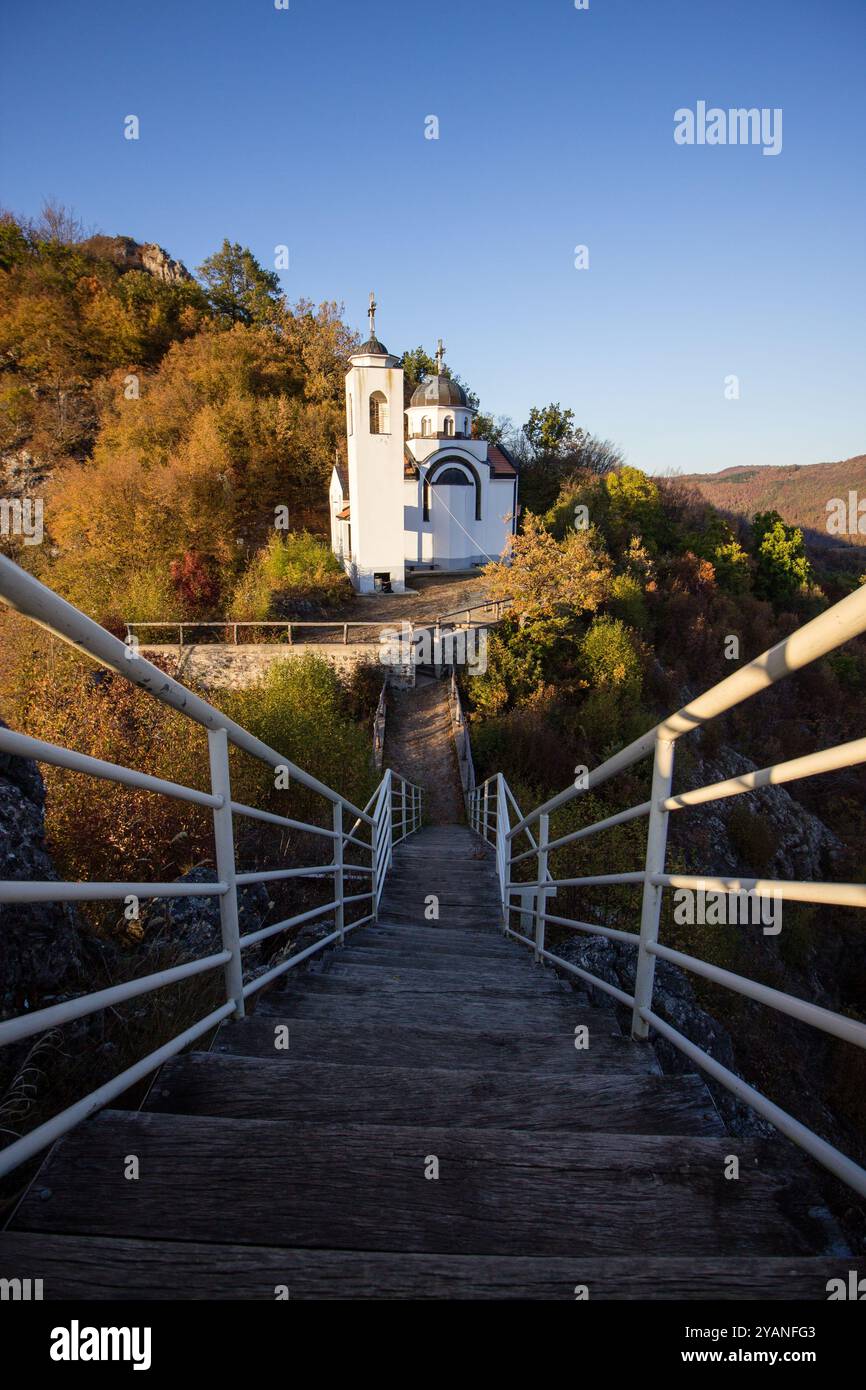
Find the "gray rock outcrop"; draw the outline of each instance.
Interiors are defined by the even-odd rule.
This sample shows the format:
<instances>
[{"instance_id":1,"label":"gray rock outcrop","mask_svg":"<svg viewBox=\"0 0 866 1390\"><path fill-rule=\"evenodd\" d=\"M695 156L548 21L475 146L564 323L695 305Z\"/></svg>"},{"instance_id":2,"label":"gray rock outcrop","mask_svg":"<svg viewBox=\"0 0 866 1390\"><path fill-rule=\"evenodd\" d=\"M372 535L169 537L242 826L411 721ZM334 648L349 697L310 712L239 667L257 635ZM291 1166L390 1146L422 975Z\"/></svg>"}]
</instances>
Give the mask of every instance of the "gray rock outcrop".
<instances>
[{"instance_id":1,"label":"gray rock outcrop","mask_svg":"<svg viewBox=\"0 0 866 1390\"><path fill-rule=\"evenodd\" d=\"M57 903L0 903L0 1000L4 1014L45 1002L81 969L85 947L80 925L73 905ZM0 878L15 880L56 880L58 876L45 843L45 788L39 769L33 761L0 753Z\"/></svg>"}]
</instances>

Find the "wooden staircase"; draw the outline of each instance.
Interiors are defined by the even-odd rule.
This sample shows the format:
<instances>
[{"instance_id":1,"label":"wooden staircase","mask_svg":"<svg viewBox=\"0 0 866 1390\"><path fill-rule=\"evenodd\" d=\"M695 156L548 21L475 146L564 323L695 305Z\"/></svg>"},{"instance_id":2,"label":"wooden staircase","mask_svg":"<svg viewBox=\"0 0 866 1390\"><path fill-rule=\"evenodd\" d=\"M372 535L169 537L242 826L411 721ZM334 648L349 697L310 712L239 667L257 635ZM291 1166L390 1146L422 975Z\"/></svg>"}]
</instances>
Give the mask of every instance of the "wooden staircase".
<instances>
[{"instance_id":1,"label":"wooden staircase","mask_svg":"<svg viewBox=\"0 0 866 1390\"><path fill-rule=\"evenodd\" d=\"M810 1168L787 1143L728 1137L699 1075L662 1076L652 1049L623 1036L612 1007L591 1003L496 930L499 908L490 851L468 828L451 824L420 831L396 851L377 923L262 997L253 1017L222 1025L210 1051L183 1054L161 1068L142 1111L105 1110L57 1143L0 1240L0 1275L43 1278L46 1298L295 1299L576 1299L679 1298L826 1298L826 1280L845 1276L851 1262L816 1194ZM740 1158L739 1181L724 1177L729 1155ZM137 1181L124 1176L131 1154L140 1160ZM586 1026L590 1046L578 1050L574 1030Z\"/></svg>"}]
</instances>

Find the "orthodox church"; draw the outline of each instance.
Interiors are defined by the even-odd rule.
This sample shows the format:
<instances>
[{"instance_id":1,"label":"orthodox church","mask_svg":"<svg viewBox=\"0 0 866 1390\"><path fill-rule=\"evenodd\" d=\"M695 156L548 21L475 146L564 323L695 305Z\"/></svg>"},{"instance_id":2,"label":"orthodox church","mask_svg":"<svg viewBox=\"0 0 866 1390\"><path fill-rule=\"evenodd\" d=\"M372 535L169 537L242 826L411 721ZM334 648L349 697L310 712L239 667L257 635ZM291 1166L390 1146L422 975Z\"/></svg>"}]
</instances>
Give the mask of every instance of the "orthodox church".
<instances>
[{"instance_id":1,"label":"orthodox church","mask_svg":"<svg viewBox=\"0 0 866 1390\"><path fill-rule=\"evenodd\" d=\"M503 449L471 435L475 412L462 388L443 371L444 348L439 340L436 374L422 381L405 404L403 369L375 335L376 302L370 294L370 337L350 358L346 377L347 467L338 461L332 474L329 497L332 547L358 592L404 591L406 575L414 570L466 570L501 557L516 526L518 477L514 464Z\"/></svg>"}]
</instances>

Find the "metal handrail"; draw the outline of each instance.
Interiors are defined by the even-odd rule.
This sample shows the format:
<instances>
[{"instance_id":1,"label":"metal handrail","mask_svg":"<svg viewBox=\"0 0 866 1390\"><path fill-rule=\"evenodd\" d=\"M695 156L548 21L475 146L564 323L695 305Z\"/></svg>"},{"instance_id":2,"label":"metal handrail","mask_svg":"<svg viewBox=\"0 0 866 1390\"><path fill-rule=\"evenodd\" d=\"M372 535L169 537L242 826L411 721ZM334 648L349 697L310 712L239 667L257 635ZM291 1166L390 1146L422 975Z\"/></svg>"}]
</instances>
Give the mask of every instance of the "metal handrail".
<instances>
[{"instance_id":1,"label":"metal handrail","mask_svg":"<svg viewBox=\"0 0 866 1390\"><path fill-rule=\"evenodd\" d=\"M857 765L866 761L866 738L674 795L672 791L674 747L677 739L866 631L866 589L860 588L706 692L588 773L581 785L572 785L523 816L501 772L475 788L470 799L470 825L487 840L496 843L504 933L533 949L537 960L546 960L611 996L632 1011L632 1038L644 1042L654 1030L858 1193L866 1197L866 1171L658 1017L653 1008L655 961L661 959L857 1046L866 1047L866 1026L858 1021L667 947L658 941L662 893L671 887L866 908L866 885L672 874L665 871L668 814L770 786ZM637 871L556 878L549 873L548 856L569 844L643 816L648 820L644 868ZM550 840L549 817L584 792L593 789L652 754L654 762L650 800ZM548 913L546 904L551 888L642 884L643 894L639 932L628 932ZM633 995L553 954L544 944L547 924L628 943L637 950ZM513 866L535 857L537 872L528 883L514 879ZM511 927L513 912L535 922L534 940ZM530 841L530 849L515 853L517 838L524 833ZM518 815L515 824L509 824L509 806ZM537 842L529 827L539 825Z\"/></svg>"},{"instance_id":2,"label":"metal handrail","mask_svg":"<svg viewBox=\"0 0 866 1390\"><path fill-rule=\"evenodd\" d=\"M422 788L388 769L364 810L284 757L131 649L8 559L0 555L0 599L77 650L115 672L207 731L210 791L202 791L1 728L0 751L209 808L213 813L216 878L214 882L137 883L0 881L0 903L59 902L137 898L216 897L220 908L222 949L208 956L0 1022L0 1047L164 987L222 968L227 1002L117 1076L0 1151L0 1177L13 1170L222 1021L244 1016L246 1000L292 967L375 919L394 845L421 827L423 798ZM331 806L330 826L320 826L232 800L228 751L230 743L325 799ZM251 818L329 839L334 853L330 863L263 871L237 872L235 817ZM333 877L333 900L243 936L239 931L238 889L250 884L317 876ZM336 930L251 981L244 983L242 953L246 947L331 913ZM346 894L344 878L371 874L371 891ZM345 845L353 844L369 856L369 865L344 863ZM366 901L373 909L354 921L346 921L345 908ZM393 816L393 796L399 799L400 815ZM345 813L352 819L348 831L342 826ZM369 840L355 833L369 826Z\"/></svg>"},{"instance_id":3,"label":"metal handrail","mask_svg":"<svg viewBox=\"0 0 866 1390\"><path fill-rule=\"evenodd\" d=\"M139 630L178 629L178 646L183 647L185 630L232 630L233 640L232 645L238 645L238 630L246 628L271 628L286 631L289 646L293 644L293 635L296 629L338 629L342 634L343 645L348 645L349 628L386 628L394 625L373 619L337 620L235 620L229 619L198 621L192 619L155 621L124 621L128 640ZM510 607L511 599L501 599L488 601L457 609L420 623L410 623L410 627L417 632L431 630L463 615L464 625L471 625L473 612L493 609L493 618L478 624L484 626L500 622L503 609Z\"/></svg>"}]
</instances>

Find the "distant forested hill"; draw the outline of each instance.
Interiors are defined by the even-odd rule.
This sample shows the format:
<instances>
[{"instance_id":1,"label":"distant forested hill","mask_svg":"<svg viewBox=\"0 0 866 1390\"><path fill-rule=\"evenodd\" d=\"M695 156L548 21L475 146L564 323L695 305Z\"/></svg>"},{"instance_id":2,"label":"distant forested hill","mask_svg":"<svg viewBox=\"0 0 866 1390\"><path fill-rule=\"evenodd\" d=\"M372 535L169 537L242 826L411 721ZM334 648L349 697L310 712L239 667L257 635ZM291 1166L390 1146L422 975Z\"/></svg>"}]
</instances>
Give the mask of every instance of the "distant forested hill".
<instances>
[{"instance_id":1,"label":"distant forested hill","mask_svg":"<svg viewBox=\"0 0 866 1390\"><path fill-rule=\"evenodd\" d=\"M732 467L717 473L685 475L680 481L696 489L720 510L750 521L756 512L776 510L787 523L801 527L813 545L832 541L827 531L827 504L835 498L847 499L849 490L854 490L866 502L866 453L843 461L797 466L774 466ZM849 544L866 545L866 534L848 534L844 538Z\"/></svg>"}]
</instances>

